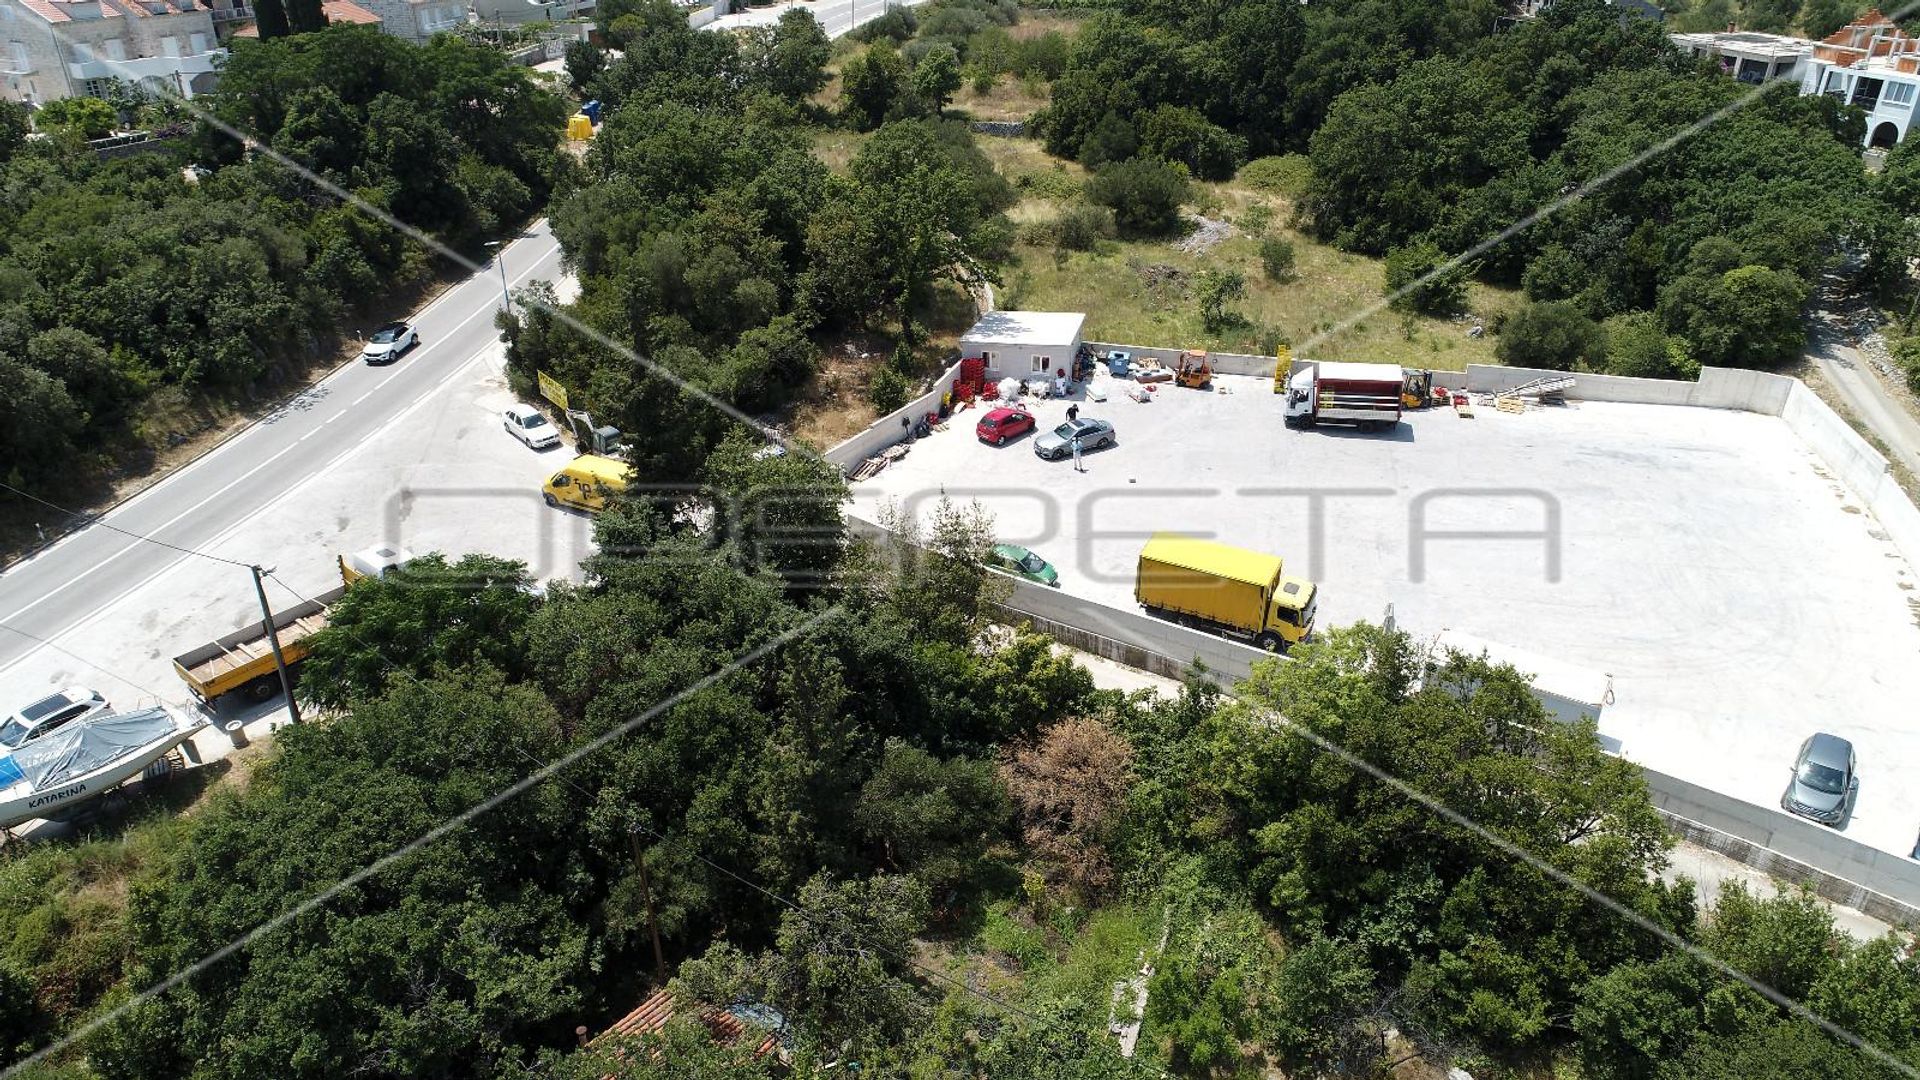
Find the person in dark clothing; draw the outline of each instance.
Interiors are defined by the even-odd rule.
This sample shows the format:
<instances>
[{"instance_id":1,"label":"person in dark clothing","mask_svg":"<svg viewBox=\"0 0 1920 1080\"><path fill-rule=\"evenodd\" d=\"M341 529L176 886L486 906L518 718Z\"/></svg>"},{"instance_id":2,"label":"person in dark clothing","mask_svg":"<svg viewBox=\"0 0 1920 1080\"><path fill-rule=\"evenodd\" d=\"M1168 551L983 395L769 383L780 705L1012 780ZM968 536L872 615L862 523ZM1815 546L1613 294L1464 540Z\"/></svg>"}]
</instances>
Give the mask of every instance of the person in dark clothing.
<instances>
[{"instance_id":1,"label":"person in dark clothing","mask_svg":"<svg viewBox=\"0 0 1920 1080\"><path fill-rule=\"evenodd\" d=\"M1078 413L1078 408L1077 403L1069 406L1066 412L1067 421L1071 422L1077 419Z\"/></svg>"}]
</instances>

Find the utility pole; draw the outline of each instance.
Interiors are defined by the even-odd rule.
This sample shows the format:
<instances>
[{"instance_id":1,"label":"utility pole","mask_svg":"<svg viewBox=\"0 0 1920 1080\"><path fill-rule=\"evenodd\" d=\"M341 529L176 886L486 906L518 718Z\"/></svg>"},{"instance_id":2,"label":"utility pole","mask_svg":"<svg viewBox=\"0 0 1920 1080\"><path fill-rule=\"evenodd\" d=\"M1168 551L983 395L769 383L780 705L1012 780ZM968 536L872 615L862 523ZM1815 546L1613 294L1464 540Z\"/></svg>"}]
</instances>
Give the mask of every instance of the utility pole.
<instances>
[{"instance_id":1,"label":"utility pole","mask_svg":"<svg viewBox=\"0 0 1920 1080\"><path fill-rule=\"evenodd\" d=\"M495 261L501 277L503 305L506 312L510 315L514 312L508 284L508 279L504 264L505 241L489 241L483 245L488 248L496 249Z\"/></svg>"},{"instance_id":2,"label":"utility pole","mask_svg":"<svg viewBox=\"0 0 1920 1080\"><path fill-rule=\"evenodd\" d=\"M653 949L657 979L663 987L667 980L666 969L661 941L658 930L656 913L651 895L650 883L638 827L630 830L630 838L642 893L643 902Z\"/></svg>"},{"instance_id":3,"label":"utility pole","mask_svg":"<svg viewBox=\"0 0 1920 1080\"><path fill-rule=\"evenodd\" d=\"M263 615L263 627L268 637L283 691L285 695L291 720L295 724L300 724L301 718L290 675L274 623L274 618L265 593L263 581L264 575L271 572L271 568L263 568L257 564L250 567Z\"/></svg>"}]
</instances>

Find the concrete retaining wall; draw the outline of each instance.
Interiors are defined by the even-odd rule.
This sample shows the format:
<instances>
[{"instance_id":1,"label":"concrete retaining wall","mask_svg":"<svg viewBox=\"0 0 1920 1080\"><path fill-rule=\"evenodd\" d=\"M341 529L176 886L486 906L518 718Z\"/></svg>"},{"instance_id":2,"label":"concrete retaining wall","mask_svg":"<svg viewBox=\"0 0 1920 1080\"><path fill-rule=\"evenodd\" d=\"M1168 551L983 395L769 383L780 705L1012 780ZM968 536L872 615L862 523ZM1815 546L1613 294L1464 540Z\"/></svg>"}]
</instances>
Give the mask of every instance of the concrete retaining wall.
<instances>
[{"instance_id":1,"label":"concrete retaining wall","mask_svg":"<svg viewBox=\"0 0 1920 1080\"><path fill-rule=\"evenodd\" d=\"M1676 777L1643 768L1655 805L1678 837L1717 851L1771 875L1811 887L1818 895L1889 923L1920 925L1920 863L1869 847L1815 823L1710 790ZM1784 768L1780 779L1784 789L1786 777Z\"/></svg>"},{"instance_id":2,"label":"concrete retaining wall","mask_svg":"<svg viewBox=\"0 0 1920 1080\"><path fill-rule=\"evenodd\" d=\"M1276 357L1229 353L1209 352L1209 360L1215 371L1222 374L1272 377ZM1183 349L1083 341L1084 345L1098 353L1107 352L1117 349L1126 351L1138 359L1153 359L1170 367L1179 357Z\"/></svg>"},{"instance_id":3,"label":"concrete retaining wall","mask_svg":"<svg viewBox=\"0 0 1920 1080\"><path fill-rule=\"evenodd\" d=\"M1720 852L1781 879L1808 885L1820 896L1889 923L1920 926L1920 863L1875 849L1824 827L1765 806L1757 805L1642 766L1654 805L1677 837ZM1250 676L1254 663L1271 658L1264 652L1207 634L1071 595L1046 586L1015 579L1000 612L1008 624L1026 624L1064 644L1134 668L1177 679L1198 662L1228 685ZM886 544L891 534L872 522L848 514L852 533Z\"/></svg>"},{"instance_id":4,"label":"concrete retaining wall","mask_svg":"<svg viewBox=\"0 0 1920 1080\"><path fill-rule=\"evenodd\" d=\"M904 439L910 430L912 423L930 412L937 412L944 395L950 391L959 374L959 366L957 362L939 377L930 391L899 409L880 418L863 431L826 451L823 457L844 470L850 469L869 456Z\"/></svg>"}]
</instances>

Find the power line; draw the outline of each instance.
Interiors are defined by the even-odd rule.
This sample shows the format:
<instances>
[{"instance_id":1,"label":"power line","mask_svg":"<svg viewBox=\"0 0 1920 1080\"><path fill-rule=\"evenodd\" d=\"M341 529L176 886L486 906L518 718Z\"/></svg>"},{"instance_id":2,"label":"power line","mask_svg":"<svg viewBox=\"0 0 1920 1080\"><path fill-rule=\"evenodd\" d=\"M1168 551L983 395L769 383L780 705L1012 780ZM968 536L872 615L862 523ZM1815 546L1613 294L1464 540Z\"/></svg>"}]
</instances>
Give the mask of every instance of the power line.
<instances>
[{"instance_id":1,"label":"power line","mask_svg":"<svg viewBox=\"0 0 1920 1080\"><path fill-rule=\"evenodd\" d=\"M114 525L101 516L68 509L6 483L0 480L0 488L92 526L97 526L141 542L152 544L186 555L193 556L238 567L250 569L253 564L212 554L178 545Z\"/></svg>"}]
</instances>

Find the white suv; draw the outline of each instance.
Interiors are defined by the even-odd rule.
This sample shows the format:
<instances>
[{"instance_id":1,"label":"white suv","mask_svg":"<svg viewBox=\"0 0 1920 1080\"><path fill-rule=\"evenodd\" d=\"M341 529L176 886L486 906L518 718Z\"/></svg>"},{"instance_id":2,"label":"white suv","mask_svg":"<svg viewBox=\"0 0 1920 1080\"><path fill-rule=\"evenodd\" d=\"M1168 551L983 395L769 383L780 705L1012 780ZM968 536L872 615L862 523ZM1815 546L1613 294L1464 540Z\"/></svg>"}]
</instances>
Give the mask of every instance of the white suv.
<instances>
[{"instance_id":1,"label":"white suv","mask_svg":"<svg viewBox=\"0 0 1920 1080\"><path fill-rule=\"evenodd\" d=\"M382 364L391 362L420 342L414 329L404 322L393 322L378 328L369 339L362 351L362 358L369 364Z\"/></svg>"},{"instance_id":2,"label":"white suv","mask_svg":"<svg viewBox=\"0 0 1920 1080\"><path fill-rule=\"evenodd\" d=\"M12 750L38 739L73 722L107 710L110 705L101 693L88 688L75 686L32 703L8 715L0 726L0 748Z\"/></svg>"}]
</instances>

